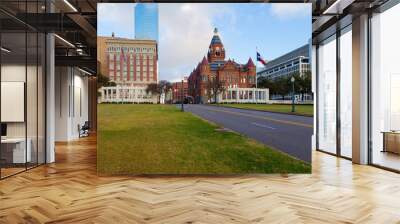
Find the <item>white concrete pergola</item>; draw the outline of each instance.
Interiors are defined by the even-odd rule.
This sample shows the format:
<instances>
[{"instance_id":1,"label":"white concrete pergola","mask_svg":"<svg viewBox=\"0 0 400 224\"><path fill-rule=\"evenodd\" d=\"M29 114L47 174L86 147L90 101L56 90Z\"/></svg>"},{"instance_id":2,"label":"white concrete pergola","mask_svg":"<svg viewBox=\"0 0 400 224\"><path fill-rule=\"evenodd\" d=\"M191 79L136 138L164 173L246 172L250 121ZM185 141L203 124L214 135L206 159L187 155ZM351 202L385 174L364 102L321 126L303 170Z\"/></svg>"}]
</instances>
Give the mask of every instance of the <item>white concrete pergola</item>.
<instances>
[{"instance_id":1,"label":"white concrete pergola","mask_svg":"<svg viewBox=\"0 0 400 224\"><path fill-rule=\"evenodd\" d=\"M269 103L269 89L265 88L228 88L223 92L219 95L218 100L219 103Z\"/></svg>"},{"instance_id":2,"label":"white concrete pergola","mask_svg":"<svg viewBox=\"0 0 400 224\"><path fill-rule=\"evenodd\" d=\"M128 86L114 86L112 87L101 87L100 90L101 96L99 100L99 103L151 103L156 104L157 102L157 96L155 96L150 93L146 93L146 86L134 86L136 87Z\"/></svg>"}]
</instances>

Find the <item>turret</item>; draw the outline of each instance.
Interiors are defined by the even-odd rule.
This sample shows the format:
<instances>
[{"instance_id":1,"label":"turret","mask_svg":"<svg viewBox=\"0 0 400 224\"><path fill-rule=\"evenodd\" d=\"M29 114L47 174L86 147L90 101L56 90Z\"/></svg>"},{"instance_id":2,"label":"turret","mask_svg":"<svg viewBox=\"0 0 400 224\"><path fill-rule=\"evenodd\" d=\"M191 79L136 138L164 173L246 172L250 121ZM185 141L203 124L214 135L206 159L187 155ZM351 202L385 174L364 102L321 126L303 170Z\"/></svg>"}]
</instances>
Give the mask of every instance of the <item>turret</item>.
<instances>
[{"instance_id":1,"label":"turret","mask_svg":"<svg viewBox=\"0 0 400 224\"><path fill-rule=\"evenodd\" d=\"M250 57L246 65L249 69L250 68L255 67L255 66L251 58L252 57Z\"/></svg>"},{"instance_id":2,"label":"turret","mask_svg":"<svg viewBox=\"0 0 400 224\"><path fill-rule=\"evenodd\" d=\"M216 27L214 30L214 34L212 38L211 42L209 46L208 55L207 53L208 62L221 61L225 60L225 50L221 40L218 33L218 29Z\"/></svg>"}]
</instances>

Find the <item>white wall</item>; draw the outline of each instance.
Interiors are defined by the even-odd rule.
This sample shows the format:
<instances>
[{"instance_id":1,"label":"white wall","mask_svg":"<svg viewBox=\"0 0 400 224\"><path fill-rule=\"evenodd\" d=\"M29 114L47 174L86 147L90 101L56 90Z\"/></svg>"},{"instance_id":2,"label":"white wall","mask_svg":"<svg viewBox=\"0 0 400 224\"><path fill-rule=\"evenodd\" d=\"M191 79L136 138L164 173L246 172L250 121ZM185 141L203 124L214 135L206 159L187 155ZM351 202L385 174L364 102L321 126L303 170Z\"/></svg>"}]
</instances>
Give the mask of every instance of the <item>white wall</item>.
<instances>
[{"instance_id":1,"label":"white wall","mask_svg":"<svg viewBox=\"0 0 400 224\"><path fill-rule=\"evenodd\" d=\"M1 81L4 82L22 82L26 83L25 77L26 75L26 68L28 73L28 79L29 79L31 74L36 74L36 67L32 66L28 66L15 64L6 64L1 66L1 76L2 74ZM8 137L25 137L25 130L26 122L7 122L7 133ZM27 106L34 107L36 112L36 88L27 88ZM29 130L36 130L36 121L37 117L36 113L32 113L28 108L27 118L28 122L34 121L34 124L28 123L28 138L31 131ZM36 80L28 80L30 85L36 86ZM7 110L9 108L0 108L3 110ZM24 108L21 109L24 110Z\"/></svg>"},{"instance_id":2,"label":"white wall","mask_svg":"<svg viewBox=\"0 0 400 224\"><path fill-rule=\"evenodd\" d=\"M55 141L68 141L79 138L78 125L83 125L88 119L88 78L81 72L78 69L70 67L56 67L55 98Z\"/></svg>"},{"instance_id":3,"label":"white wall","mask_svg":"<svg viewBox=\"0 0 400 224\"><path fill-rule=\"evenodd\" d=\"M69 124L68 126L69 108L69 102L68 104L69 99L68 90L70 82L69 79L70 79L69 74L69 69L66 67L56 67L55 70L55 114L54 112L55 118L55 141L68 141Z\"/></svg>"},{"instance_id":4,"label":"white wall","mask_svg":"<svg viewBox=\"0 0 400 224\"><path fill-rule=\"evenodd\" d=\"M24 63L24 65L12 64L6 64L1 66L1 81L4 82L18 81L19 82L25 82L25 76L26 72L25 70L26 68ZM25 137L25 122L7 122L7 136L10 137ZM1 108L1 110L7 110L7 108Z\"/></svg>"},{"instance_id":5,"label":"white wall","mask_svg":"<svg viewBox=\"0 0 400 224\"><path fill-rule=\"evenodd\" d=\"M1 122L24 122L25 120L24 116L25 100L25 82L7 82L1 81L1 108L3 108L1 111ZM36 109L36 104L35 107Z\"/></svg>"},{"instance_id":6,"label":"white wall","mask_svg":"<svg viewBox=\"0 0 400 224\"><path fill-rule=\"evenodd\" d=\"M73 96L71 96L74 101L70 104L74 106L71 109L72 113L71 126L71 133L72 138L78 138L79 136L78 128L78 124L82 126L86 120L87 122L88 120L88 78L86 77L81 76L82 72L77 74L77 70L75 68L74 73L73 88L70 89L75 91L72 92Z\"/></svg>"},{"instance_id":7,"label":"white wall","mask_svg":"<svg viewBox=\"0 0 400 224\"><path fill-rule=\"evenodd\" d=\"M44 105L45 107L44 98L44 75L42 71L42 67L34 65L29 65L14 63L7 64L6 63L1 66L2 74L2 87L5 81L14 83L17 82L26 85L26 100L24 95L25 91L24 87L13 90L19 92L14 94L21 94L22 102L18 103L21 105L17 108L10 106L4 106L1 108L2 114L7 113L20 113L21 120L14 122L10 122L6 121L7 127L7 138L23 138L27 135L29 147L31 150L32 162L44 163L45 155L44 157L45 143L44 137L45 133L44 127L45 125ZM11 92L4 92L7 90L3 88L2 91L2 99L7 98L7 94L12 94ZM26 111L26 120L24 115ZM18 102L14 101L16 105Z\"/></svg>"}]
</instances>

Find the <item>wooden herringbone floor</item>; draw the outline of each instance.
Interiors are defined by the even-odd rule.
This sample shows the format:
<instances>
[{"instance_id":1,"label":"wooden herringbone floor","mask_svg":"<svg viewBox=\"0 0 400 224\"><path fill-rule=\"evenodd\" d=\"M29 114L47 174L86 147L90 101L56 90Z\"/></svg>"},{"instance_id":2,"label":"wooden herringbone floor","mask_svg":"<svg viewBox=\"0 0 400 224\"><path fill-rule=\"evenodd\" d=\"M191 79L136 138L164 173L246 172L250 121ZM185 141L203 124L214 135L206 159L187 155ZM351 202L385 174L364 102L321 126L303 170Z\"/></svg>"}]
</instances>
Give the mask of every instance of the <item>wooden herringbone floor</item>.
<instances>
[{"instance_id":1,"label":"wooden herringbone floor","mask_svg":"<svg viewBox=\"0 0 400 224\"><path fill-rule=\"evenodd\" d=\"M0 223L184 223L392 223L400 223L400 175L368 166L351 165L351 162L318 152L313 152L313 175L255 175L228 177L102 177L96 176L96 139L92 137L76 142L57 145L57 163L40 167L10 178L0 181Z\"/></svg>"}]
</instances>

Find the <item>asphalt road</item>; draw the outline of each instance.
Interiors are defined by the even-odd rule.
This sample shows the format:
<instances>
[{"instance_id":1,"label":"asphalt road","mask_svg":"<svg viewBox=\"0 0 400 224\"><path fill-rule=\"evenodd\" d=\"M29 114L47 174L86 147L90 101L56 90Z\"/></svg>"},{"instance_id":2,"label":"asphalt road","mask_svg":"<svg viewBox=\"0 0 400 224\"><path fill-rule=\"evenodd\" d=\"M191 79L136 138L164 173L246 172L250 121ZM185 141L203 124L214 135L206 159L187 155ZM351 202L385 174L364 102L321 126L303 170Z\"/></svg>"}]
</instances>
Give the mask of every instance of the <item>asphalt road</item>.
<instances>
[{"instance_id":1,"label":"asphalt road","mask_svg":"<svg viewBox=\"0 0 400 224\"><path fill-rule=\"evenodd\" d=\"M311 162L311 138L313 130L313 117L308 117L283 114L241 109L193 104L185 104L185 111L190 112L214 123L254 139L267 145L291 155L307 162Z\"/></svg>"}]
</instances>

